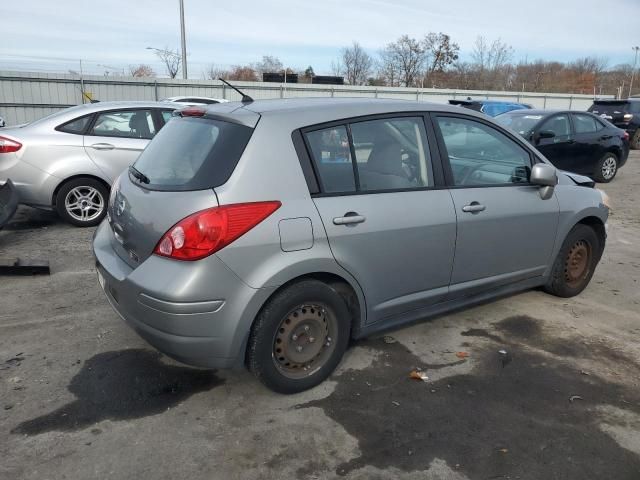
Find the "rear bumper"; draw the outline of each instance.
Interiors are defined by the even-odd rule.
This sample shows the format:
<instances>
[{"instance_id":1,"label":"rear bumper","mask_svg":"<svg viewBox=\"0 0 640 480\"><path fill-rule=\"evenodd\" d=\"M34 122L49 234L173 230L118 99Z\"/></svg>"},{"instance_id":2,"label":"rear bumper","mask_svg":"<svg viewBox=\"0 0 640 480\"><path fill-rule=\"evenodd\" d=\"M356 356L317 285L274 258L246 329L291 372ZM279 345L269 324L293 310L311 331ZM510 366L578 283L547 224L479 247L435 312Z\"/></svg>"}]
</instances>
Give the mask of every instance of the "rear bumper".
<instances>
[{"instance_id":1,"label":"rear bumper","mask_svg":"<svg viewBox=\"0 0 640 480\"><path fill-rule=\"evenodd\" d=\"M20 203L32 206L49 209L52 208L54 190L60 182L59 178L54 176L35 167L30 164L19 159L13 154L3 154L0 163L0 184L4 183L9 178L13 181Z\"/></svg>"},{"instance_id":2,"label":"rear bumper","mask_svg":"<svg viewBox=\"0 0 640 480\"><path fill-rule=\"evenodd\" d=\"M215 256L209 257L198 262L181 262L155 256L150 257L133 271L111 248L111 228L104 221L95 233L93 248L102 288L115 311L147 342L163 353L185 364L211 368L228 368L241 366L244 361L244 350L253 319L274 289L254 289L246 285ZM206 298L202 296L202 285L207 285L208 294Z\"/></svg>"}]
</instances>

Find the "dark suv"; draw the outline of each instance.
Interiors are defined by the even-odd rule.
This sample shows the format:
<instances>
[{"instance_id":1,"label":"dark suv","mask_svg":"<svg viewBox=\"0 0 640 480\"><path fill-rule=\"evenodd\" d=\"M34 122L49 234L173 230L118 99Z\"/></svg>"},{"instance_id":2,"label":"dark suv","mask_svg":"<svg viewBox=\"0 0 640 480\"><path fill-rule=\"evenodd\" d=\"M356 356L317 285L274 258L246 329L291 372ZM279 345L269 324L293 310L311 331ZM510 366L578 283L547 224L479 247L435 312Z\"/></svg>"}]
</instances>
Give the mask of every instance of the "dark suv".
<instances>
[{"instance_id":1,"label":"dark suv","mask_svg":"<svg viewBox=\"0 0 640 480\"><path fill-rule=\"evenodd\" d=\"M593 104L588 111L605 119L612 123L616 126L627 131L630 139L630 145L632 149L640 149L640 98L630 98L623 100L595 100Z\"/></svg>"}]
</instances>

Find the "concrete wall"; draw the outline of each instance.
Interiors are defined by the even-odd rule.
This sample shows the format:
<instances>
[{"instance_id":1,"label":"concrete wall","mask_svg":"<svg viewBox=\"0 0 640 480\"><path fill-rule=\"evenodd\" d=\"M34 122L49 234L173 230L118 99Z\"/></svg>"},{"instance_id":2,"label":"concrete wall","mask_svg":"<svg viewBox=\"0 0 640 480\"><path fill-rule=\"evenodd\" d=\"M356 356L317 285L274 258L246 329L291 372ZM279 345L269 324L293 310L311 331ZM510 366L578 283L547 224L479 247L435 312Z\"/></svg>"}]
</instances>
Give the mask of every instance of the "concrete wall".
<instances>
[{"instance_id":1,"label":"concrete wall","mask_svg":"<svg viewBox=\"0 0 640 480\"><path fill-rule=\"evenodd\" d=\"M76 75L66 74L48 74L0 71L0 114L9 125L29 122L64 108L82 103L83 99L82 90L91 98L103 101L126 100L157 100L167 97L181 95L190 95L239 100L241 96L221 82L208 80L144 79L120 77L86 76L81 79ZM456 98L490 99L528 103L539 108L585 110L592 104L592 95L577 95L521 92L456 90L448 89L342 86L298 84L276 84L257 82L235 82L233 83L255 99L295 97L369 97L403 99L416 101L443 102Z\"/></svg>"}]
</instances>

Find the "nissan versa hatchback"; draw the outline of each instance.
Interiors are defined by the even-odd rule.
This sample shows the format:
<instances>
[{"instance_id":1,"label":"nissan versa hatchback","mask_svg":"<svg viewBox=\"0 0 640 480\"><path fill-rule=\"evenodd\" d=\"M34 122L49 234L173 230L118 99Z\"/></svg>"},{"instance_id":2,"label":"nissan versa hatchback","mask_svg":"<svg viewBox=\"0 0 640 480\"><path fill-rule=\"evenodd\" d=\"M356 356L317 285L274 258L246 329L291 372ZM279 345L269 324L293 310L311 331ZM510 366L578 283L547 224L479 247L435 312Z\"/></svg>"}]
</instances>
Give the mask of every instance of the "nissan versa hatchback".
<instances>
[{"instance_id":1,"label":"nissan versa hatchback","mask_svg":"<svg viewBox=\"0 0 640 480\"><path fill-rule=\"evenodd\" d=\"M321 383L337 366L351 339L536 286L562 298L579 294L588 284L605 247L607 213L606 198L587 177L557 171L537 150L484 115L453 106L374 99L296 99L255 101L185 109L159 132L129 171L122 174L112 189L107 218L96 231L93 244L99 281L114 309L149 343L176 360L199 367L224 368L245 365L269 388L282 393L299 392Z\"/></svg>"}]
</instances>

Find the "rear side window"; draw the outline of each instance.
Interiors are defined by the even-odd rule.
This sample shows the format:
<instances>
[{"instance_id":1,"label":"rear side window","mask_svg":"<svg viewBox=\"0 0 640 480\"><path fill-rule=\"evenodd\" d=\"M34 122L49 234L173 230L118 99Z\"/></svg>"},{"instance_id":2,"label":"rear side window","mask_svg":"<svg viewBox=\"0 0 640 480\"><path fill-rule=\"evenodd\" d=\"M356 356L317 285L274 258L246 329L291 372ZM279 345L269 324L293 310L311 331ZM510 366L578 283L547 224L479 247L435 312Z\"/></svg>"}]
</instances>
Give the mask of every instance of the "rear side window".
<instances>
[{"instance_id":1,"label":"rear side window","mask_svg":"<svg viewBox=\"0 0 640 480\"><path fill-rule=\"evenodd\" d=\"M589 115L577 114L573 114L574 126L575 130L577 134L584 133L593 133L599 130L597 121Z\"/></svg>"},{"instance_id":2,"label":"rear side window","mask_svg":"<svg viewBox=\"0 0 640 480\"><path fill-rule=\"evenodd\" d=\"M150 178L147 188L159 190L200 190L212 188L222 185L228 180L236 166L253 132L252 128L225 121L200 118L178 118L167 123L149 144L135 163L135 168Z\"/></svg>"},{"instance_id":3,"label":"rear side window","mask_svg":"<svg viewBox=\"0 0 640 480\"><path fill-rule=\"evenodd\" d=\"M351 124L351 128L360 187L364 191L374 191L417 188L431 186L430 175L430 160L428 152L426 135L422 118L406 118L402 117L361 122Z\"/></svg>"},{"instance_id":4,"label":"rear side window","mask_svg":"<svg viewBox=\"0 0 640 480\"><path fill-rule=\"evenodd\" d=\"M346 126L336 126L307 133L307 141L310 147L312 156L319 176L323 191L327 193L347 192L355 192L355 178Z\"/></svg>"},{"instance_id":5,"label":"rear side window","mask_svg":"<svg viewBox=\"0 0 640 480\"><path fill-rule=\"evenodd\" d=\"M88 115L83 117L78 118L57 127L57 130L67 133L78 134L83 134L92 116Z\"/></svg>"},{"instance_id":6,"label":"rear side window","mask_svg":"<svg viewBox=\"0 0 640 480\"><path fill-rule=\"evenodd\" d=\"M396 117L351 123L308 132L306 137L321 185L323 193L380 192L429 187L433 185L430 154L424 124L422 117Z\"/></svg>"}]
</instances>

